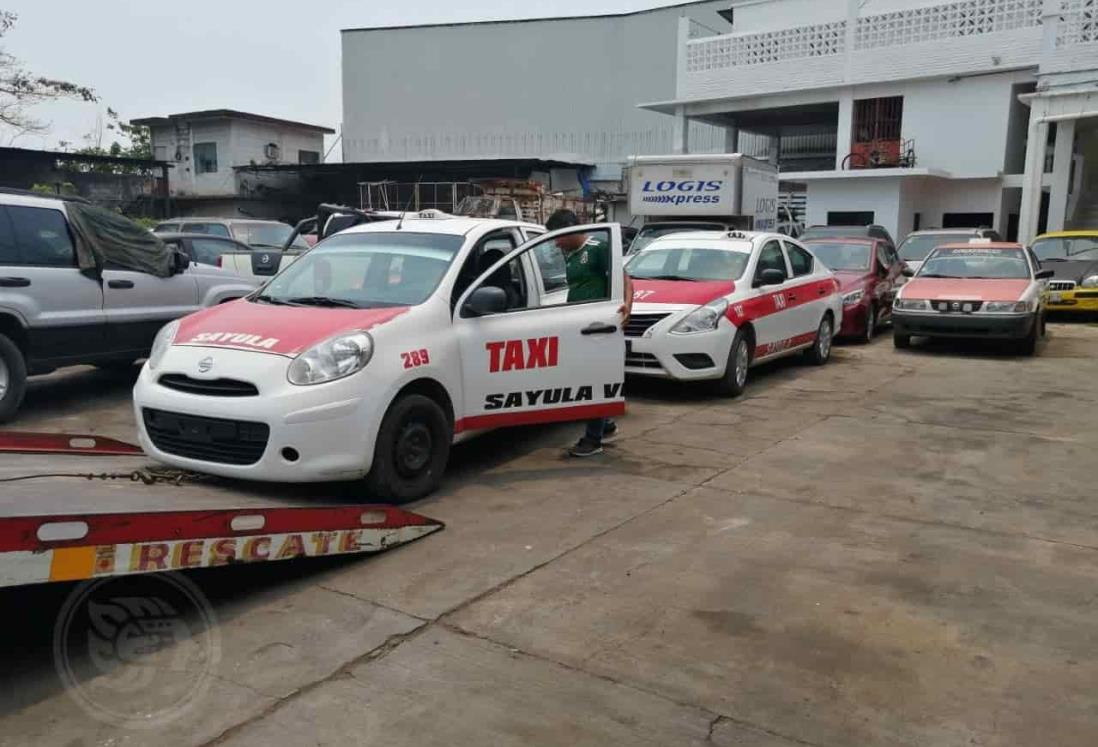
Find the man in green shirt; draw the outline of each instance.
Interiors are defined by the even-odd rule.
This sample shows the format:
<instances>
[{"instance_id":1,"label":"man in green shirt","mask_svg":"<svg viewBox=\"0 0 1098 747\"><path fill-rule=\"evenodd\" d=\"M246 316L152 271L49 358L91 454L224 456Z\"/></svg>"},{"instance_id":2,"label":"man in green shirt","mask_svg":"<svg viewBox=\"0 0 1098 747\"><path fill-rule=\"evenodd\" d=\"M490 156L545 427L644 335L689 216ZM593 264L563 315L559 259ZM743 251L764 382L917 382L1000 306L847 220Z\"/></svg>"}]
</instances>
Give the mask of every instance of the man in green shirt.
<instances>
[{"instance_id":1,"label":"man in green shirt","mask_svg":"<svg viewBox=\"0 0 1098 747\"><path fill-rule=\"evenodd\" d=\"M597 234L578 233L558 238L556 243L564 255L568 290L567 303L573 303L589 301L606 300L610 298L610 273L613 266L610 243ZM602 452L602 443L616 436L617 426L610 418L598 418L588 421L585 433L569 451L570 455L578 457L592 456ZM571 210L561 209L554 212L546 223L547 230L552 231L577 225L580 221ZM622 326L628 319L632 307L633 291L629 276L624 275L624 302L619 310Z\"/></svg>"}]
</instances>

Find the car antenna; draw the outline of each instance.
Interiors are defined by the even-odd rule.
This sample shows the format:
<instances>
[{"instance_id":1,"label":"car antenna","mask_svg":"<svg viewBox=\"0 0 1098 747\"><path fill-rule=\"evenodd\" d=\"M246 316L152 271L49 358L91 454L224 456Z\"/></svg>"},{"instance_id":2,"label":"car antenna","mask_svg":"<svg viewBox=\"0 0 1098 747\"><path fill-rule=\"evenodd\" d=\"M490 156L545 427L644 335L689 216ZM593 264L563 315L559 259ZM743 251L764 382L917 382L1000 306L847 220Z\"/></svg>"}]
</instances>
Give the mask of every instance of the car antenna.
<instances>
[{"instance_id":1,"label":"car antenna","mask_svg":"<svg viewBox=\"0 0 1098 747\"><path fill-rule=\"evenodd\" d=\"M402 226L406 213L415 197L418 190L418 186L422 177L422 173L414 183L409 199L405 204L399 217L398 222L395 228L398 231L402 229Z\"/></svg>"}]
</instances>

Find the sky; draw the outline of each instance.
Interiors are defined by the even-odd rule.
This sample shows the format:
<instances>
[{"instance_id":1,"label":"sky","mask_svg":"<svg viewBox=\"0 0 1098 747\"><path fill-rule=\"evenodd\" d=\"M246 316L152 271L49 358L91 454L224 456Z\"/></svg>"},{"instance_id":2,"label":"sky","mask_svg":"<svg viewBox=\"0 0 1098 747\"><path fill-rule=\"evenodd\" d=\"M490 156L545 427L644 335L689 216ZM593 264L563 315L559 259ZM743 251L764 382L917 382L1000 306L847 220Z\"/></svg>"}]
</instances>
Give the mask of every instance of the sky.
<instances>
[{"instance_id":1,"label":"sky","mask_svg":"<svg viewBox=\"0 0 1098 747\"><path fill-rule=\"evenodd\" d=\"M12 142L12 133L0 130L0 146L53 149L63 140L80 146L84 135L96 131L108 105L125 120L194 110L229 108L340 128L340 28L623 12L674 3L655 0L541 0L537 3L502 0L471 0L446 4L433 0L327 0L321 3L298 0L195 0L179 3L164 0L0 0L0 9L15 12L19 19L0 44L34 74L67 80L96 89L98 104L52 103L35 107L33 116L51 125L45 135L24 135ZM339 160L338 145L328 160Z\"/></svg>"}]
</instances>

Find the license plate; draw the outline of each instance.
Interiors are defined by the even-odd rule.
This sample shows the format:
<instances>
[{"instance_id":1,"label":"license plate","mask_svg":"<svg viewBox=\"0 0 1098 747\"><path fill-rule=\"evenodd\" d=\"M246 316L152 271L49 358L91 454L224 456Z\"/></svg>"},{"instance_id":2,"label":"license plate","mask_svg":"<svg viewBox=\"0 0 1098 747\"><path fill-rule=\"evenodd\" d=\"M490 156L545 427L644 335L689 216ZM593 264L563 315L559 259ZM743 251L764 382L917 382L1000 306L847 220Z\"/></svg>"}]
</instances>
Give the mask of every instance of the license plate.
<instances>
[{"instance_id":1,"label":"license plate","mask_svg":"<svg viewBox=\"0 0 1098 747\"><path fill-rule=\"evenodd\" d=\"M1054 292L1049 294L1049 303L1062 303L1062 294L1058 292Z\"/></svg>"}]
</instances>

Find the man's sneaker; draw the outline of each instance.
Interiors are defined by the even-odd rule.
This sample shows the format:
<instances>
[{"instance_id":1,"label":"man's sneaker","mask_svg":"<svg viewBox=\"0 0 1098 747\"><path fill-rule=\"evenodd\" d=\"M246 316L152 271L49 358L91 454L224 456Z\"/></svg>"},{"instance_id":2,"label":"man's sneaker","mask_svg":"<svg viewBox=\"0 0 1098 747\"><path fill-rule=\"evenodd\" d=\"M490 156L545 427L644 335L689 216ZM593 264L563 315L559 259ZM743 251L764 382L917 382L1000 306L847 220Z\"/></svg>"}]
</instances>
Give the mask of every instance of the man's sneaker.
<instances>
[{"instance_id":1,"label":"man's sneaker","mask_svg":"<svg viewBox=\"0 0 1098 747\"><path fill-rule=\"evenodd\" d=\"M601 444L582 438L568 451L570 456L577 457L586 457L601 454L603 451Z\"/></svg>"},{"instance_id":2,"label":"man's sneaker","mask_svg":"<svg viewBox=\"0 0 1098 747\"><path fill-rule=\"evenodd\" d=\"M605 425L602 439L603 443L611 442L618 436L618 425L612 421Z\"/></svg>"}]
</instances>

